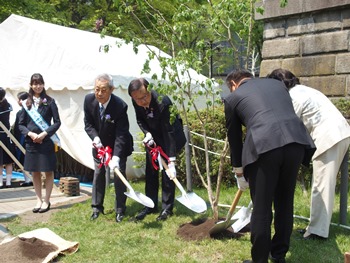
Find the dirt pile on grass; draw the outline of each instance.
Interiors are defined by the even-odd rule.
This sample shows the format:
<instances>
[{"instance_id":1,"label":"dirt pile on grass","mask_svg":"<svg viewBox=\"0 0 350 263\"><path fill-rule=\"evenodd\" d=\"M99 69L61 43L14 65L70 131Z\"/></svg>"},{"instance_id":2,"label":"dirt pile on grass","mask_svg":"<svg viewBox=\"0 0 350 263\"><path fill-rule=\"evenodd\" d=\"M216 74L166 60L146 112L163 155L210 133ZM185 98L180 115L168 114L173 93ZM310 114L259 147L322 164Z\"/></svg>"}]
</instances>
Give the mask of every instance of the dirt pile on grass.
<instances>
[{"instance_id":1,"label":"dirt pile on grass","mask_svg":"<svg viewBox=\"0 0 350 263\"><path fill-rule=\"evenodd\" d=\"M205 239L209 239L211 238L215 239L238 238L242 236L242 233L238 233L234 233L231 227L230 227L225 230L215 234L211 235L209 234L209 230L215 225L217 221L213 219L209 219L205 218L207 219L199 219L195 221L188 223L186 223L180 226L177 232L177 235L181 237L183 239L189 241L197 241ZM247 232L247 229L242 229L242 231L240 232Z\"/></svg>"}]
</instances>

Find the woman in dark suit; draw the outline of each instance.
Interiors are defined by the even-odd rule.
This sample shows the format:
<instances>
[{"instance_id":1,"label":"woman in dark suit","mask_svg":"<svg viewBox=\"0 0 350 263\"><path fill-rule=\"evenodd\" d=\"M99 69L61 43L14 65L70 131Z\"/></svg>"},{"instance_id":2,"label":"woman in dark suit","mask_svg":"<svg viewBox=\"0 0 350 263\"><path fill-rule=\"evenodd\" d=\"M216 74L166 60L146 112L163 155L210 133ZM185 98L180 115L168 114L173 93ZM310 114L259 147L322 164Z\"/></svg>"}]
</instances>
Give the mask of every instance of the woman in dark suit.
<instances>
[{"instance_id":1,"label":"woman in dark suit","mask_svg":"<svg viewBox=\"0 0 350 263\"><path fill-rule=\"evenodd\" d=\"M101 160L97 157L98 149L109 146L111 148L113 156L109 163L109 168L114 172L114 168L118 168L121 173L125 175L127 157L133 152L133 140L129 130L129 122L127 112L128 106L123 100L112 93L114 89L112 76L105 74L100 74L95 80L94 94L89 94L85 96L84 105L84 116L85 130L92 141L93 145L92 154L94 159L95 169L93 182L92 201L93 214L91 216L91 220L97 219L100 213L104 213L105 180L106 167L101 164ZM115 204L116 218L116 222L120 222L123 220L126 208L126 197L124 194L126 187L116 174L114 177L114 184L116 196Z\"/></svg>"},{"instance_id":2,"label":"woman in dark suit","mask_svg":"<svg viewBox=\"0 0 350 263\"><path fill-rule=\"evenodd\" d=\"M54 174L56 167L56 160L54 142L59 143L55 134L61 124L58 109L54 99L46 94L44 79L41 74L37 73L32 75L30 82L30 86L28 99L22 105L25 110L22 111L19 117L19 128L21 132L25 137L25 144L26 154L24 162L24 170L28 171L32 174L34 187L37 199L37 203L33 210L34 213L42 213L48 211L50 208L50 199L53 186ZM41 172L44 172L46 177L45 185L46 193L44 200L42 200L42 187ZM36 121L40 115L43 121Z\"/></svg>"},{"instance_id":3,"label":"woman in dark suit","mask_svg":"<svg viewBox=\"0 0 350 263\"><path fill-rule=\"evenodd\" d=\"M301 163L308 165L315 148L313 142L301 120L296 116L288 91L282 82L269 79L254 79L251 73L244 70L235 70L228 75L226 81L231 92L225 99L225 112L227 132L231 150L231 161L238 185L241 190L249 188L254 207L251 219L251 238L252 246L251 253L252 259L243 262L268 263L269 252L271 259L275 262L285 262L285 255L289 249L290 237L293 226L293 209L294 193L297 174ZM272 204L275 206L274 222L275 234L271 240ZM242 134L242 126L246 126L246 135L243 143Z\"/></svg>"}]
</instances>

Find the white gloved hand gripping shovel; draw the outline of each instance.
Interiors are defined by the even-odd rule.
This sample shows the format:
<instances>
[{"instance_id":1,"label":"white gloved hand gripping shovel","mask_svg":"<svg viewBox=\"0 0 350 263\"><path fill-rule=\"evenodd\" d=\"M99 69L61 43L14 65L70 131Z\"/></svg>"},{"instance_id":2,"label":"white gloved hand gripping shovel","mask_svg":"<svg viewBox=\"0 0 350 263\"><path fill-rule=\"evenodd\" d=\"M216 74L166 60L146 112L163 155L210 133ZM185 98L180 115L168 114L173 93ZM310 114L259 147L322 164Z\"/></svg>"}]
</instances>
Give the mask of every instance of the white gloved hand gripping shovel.
<instances>
[{"instance_id":1,"label":"white gloved hand gripping shovel","mask_svg":"<svg viewBox=\"0 0 350 263\"><path fill-rule=\"evenodd\" d=\"M154 202L148 197L141 193L134 191L134 190L126 179L123 175L119 170L118 168L115 168L114 171L129 190L129 192L124 192L125 195L131 198L147 207L154 208ZM106 148L102 147L103 148L98 148L94 145L95 148L98 154L97 156L101 161L101 165L105 165L107 168L111 155L111 150L108 149L108 145Z\"/></svg>"}]
</instances>

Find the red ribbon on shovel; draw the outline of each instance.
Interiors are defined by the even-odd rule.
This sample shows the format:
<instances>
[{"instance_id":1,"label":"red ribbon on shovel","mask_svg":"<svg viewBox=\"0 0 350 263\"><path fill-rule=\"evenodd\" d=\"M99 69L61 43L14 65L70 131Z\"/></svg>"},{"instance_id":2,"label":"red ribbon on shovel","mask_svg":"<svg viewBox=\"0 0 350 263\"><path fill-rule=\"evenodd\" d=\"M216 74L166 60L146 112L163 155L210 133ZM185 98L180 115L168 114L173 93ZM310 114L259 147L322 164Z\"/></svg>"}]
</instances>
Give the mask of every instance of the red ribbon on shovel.
<instances>
[{"instance_id":1,"label":"red ribbon on shovel","mask_svg":"<svg viewBox=\"0 0 350 263\"><path fill-rule=\"evenodd\" d=\"M111 159L112 155L112 150L109 146L98 148L97 148L94 143L94 146L97 151L97 156L100 160L99 168L103 167L101 166L103 165L107 166L109 163Z\"/></svg>"},{"instance_id":2,"label":"red ribbon on shovel","mask_svg":"<svg viewBox=\"0 0 350 263\"><path fill-rule=\"evenodd\" d=\"M168 157L160 146L157 146L154 142L154 147L149 146L146 142L145 145L149 150L149 152L152 158L152 163L153 167L157 170L159 169L159 164L158 166L156 160L158 160L158 156L159 154L167 160L168 163L169 161L169 157Z\"/></svg>"}]
</instances>

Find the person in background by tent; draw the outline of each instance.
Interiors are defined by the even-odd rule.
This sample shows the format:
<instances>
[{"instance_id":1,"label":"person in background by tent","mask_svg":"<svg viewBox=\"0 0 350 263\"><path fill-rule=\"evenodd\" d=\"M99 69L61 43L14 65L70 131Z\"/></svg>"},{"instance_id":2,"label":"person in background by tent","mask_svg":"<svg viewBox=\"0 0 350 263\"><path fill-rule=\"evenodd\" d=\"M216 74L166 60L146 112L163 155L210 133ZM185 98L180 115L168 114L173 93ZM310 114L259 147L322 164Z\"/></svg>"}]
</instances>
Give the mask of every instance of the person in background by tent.
<instances>
[{"instance_id":1,"label":"person in background by tent","mask_svg":"<svg viewBox=\"0 0 350 263\"><path fill-rule=\"evenodd\" d=\"M106 168L102 160L98 157L99 151L105 151L107 147L111 149L111 159L108 164L111 172L113 173L115 168L119 169L122 174L126 177L126 167L127 157L133 152L133 138L129 131L129 122L127 113L128 105L120 98L113 94L114 87L112 77L107 74L99 74L95 80L94 92L85 96L84 105L84 116L85 130L92 141L92 152L95 168L93 181L92 198L92 205L93 212L90 219L94 220L98 218L100 213L104 214L104 200L106 184ZM126 201L127 197L124 193L126 190L126 186L118 176L114 173L115 202L115 209L116 215L115 219L117 223L122 221L124 217L126 209Z\"/></svg>"},{"instance_id":2,"label":"person in background by tent","mask_svg":"<svg viewBox=\"0 0 350 263\"><path fill-rule=\"evenodd\" d=\"M0 149L0 162L1 166L0 177L0 188L3 188L3 165L5 165L6 175L6 186L7 188L11 187L11 183L13 168L13 160L6 152L1 146ZM7 129L10 129L10 113L12 110L12 106L8 102L6 98L6 91L0 87L0 121L4 124ZM14 146L12 142L4 130L0 128L0 140L11 153L14 153Z\"/></svg>"},{"instance_id":3,"label":"person in background by tent","mask_svg":"<svg viewBox=\"0 0 350 263\"><path fill-rule=\"evenodd\" d=\"M234 70L226 77L226 83L231 92L224 100L227 135L231 150L231 161L239 189L243 191L250 187L250 196L254 206L251 218L251 241L252 245L251 252L252 260L246 260L242 262L267 263L269 256L273 262L285 263L285 257L290 245L290 238L293 227L293 211L294 193L298 171L301 163L308 166L315 149L312 139L303 123L296 115L287 89L282 82L271 79L253 78L252 74L245 70ZM275 232L271 240L271 225L273 219ZM243 144L243 126L247 127ZM274 218L272 211L272 205L274 205Z\"/></svg>"},{"instance_id":4,"label":"person in background by tent","mask_svg":"<svg viewBox=\"0 0 350 263\"><path fill-rule=\"evenodd\" d=\"M19 119L19 117L22 111L25 111L22 107L22 101L26 100L29 96L28 92L26 92L22 91L17 94L17 102L21 109L16 113L16 117L15 122L13 126L13 135L22 146L25 147L25 139L24 135L20 132L18 125ZM15 156L19 162L23 165L24 165L24 160L25 156L19 148L15 146ZM23 187L29 186L33 186L33 183L31 179L26 174L22 174L24 175L25 182L20 185Z\"/></svg>"},{"instance_id":5,"label":"person in background by tent","mask_svg":"<svg viewBox=\"0 0 350 263\"><path fill-rule=\"evenodd\" d=\"M32 174L34 187L36 195L37 201L36 205L32 211L35 213L43 213L48 211L51 205L50 201L54 180L54 172L56 168L56 161L55 148L54 143L59 144L59 140L55 133L59 128L61 124L59 113L55 100L46 93L44 80L42 74L36 73L30 77L30 86L28 99L21 104L25 110L20 112L18 126L20 131L25 137L25 145L26 155L24 161L24 169ZM42 197L42 180L41 173L45 172L45 197L43 201Z\"/></svg>"},{"instance_id":6,"label":"person in background by tent","mask_svg":"<svg viewBox=\"0 0 350 263\"><path fill-rule=\"evenodd\" d=\"M169 158L168 167L176 177L175 161L176 156L184 146L186 142L186 138L183 130L182 121L179 115L177 115L173 124L170 121L170 109L172 102L168 96L162 96L160 102L158 92L148 90L149 82L143 78L139 78L131 81L128 88L128 92L131 97L136 114L137 123L145 136L143 140L144 144L150 147L155 143L162 148L165 153ZM142 220L148 214L157 212L158 200L159 179L158 176L159 172L152 166L152 158L146 146L145 194L155 203L155 208L144 207L136 216L136 220ZM165 220L173 214L173 210L175 195L175 185L163 169L162 174L162 209L160 214L156 220Z\"/></svg>"},{"instance_id":7,"label":"person in background by tent","mask_svg":"<svg viewBox=\"0 0 350 263\"><path fill-rule=\"evenodd\" d=\"M305 239L323 239L328 238L334 203L335 192L337 177L340 167L345 155L348 150L350 142L350 127L347 121L341 113L330 100L324 94L317 90L300 84L299 79L290 71L283 69L275 69L267 77L282 81L287 87L293 103L294 109L296 113L304 123L313 139L317 149L312 158L312 166L313 170L310 215L310 222L306 229L300 231Z\"/></svg>"}]
</instances>

